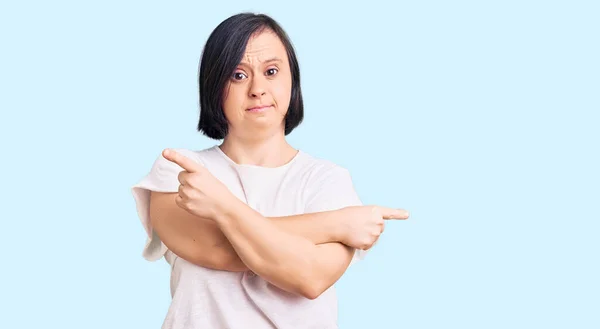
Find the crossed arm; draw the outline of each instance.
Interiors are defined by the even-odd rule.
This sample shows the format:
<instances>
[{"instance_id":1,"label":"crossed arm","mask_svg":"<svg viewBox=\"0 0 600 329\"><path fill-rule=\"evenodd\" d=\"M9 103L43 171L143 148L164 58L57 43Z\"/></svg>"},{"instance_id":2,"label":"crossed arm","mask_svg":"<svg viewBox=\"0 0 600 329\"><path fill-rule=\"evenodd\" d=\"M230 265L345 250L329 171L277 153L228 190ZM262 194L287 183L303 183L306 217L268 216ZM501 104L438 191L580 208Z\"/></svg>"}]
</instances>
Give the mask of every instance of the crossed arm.
<instances>
[{"instance_id":1,"label":"crossed arm","mask_svg":"<svg viewBox=\"0 0 600 329\"><path fill-rule=\"evenodd\" d=\"M242 271L251 270L273 284L284 290L312 299L316 298L340 278L350 263L355 250L341 243L343 233L339 225L344 214L339 211L330 211L293 216L266 218L239 200L234 201L228 212L216 220L209 220L193 215L177 206L175 199L178 193L167 193L151 192L150 215L153 228L166 246L180 257L194 264L213 269L231 271Z\"/></svg>"}]
</instances>

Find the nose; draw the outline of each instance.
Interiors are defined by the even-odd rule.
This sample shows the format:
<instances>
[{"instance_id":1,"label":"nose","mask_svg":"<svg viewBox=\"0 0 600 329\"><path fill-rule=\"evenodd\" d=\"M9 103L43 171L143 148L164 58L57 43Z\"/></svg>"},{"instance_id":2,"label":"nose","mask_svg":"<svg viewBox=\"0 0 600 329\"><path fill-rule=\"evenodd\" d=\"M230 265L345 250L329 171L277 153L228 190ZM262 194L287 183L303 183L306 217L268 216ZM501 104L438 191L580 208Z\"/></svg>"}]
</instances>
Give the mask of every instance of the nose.
<instances>
[{"instance_id":1,"label":"nose","mask_svg":"<svg viewBox=\"0 0 600 329\"><path fill-rule=\"evenodd\" d=\"M252 81L249 91L249 96L253 98L255 98L263 96L266 94L266 88L265 83L263 78L259 76L255 76Z\"/></svg>"}]
</instances>

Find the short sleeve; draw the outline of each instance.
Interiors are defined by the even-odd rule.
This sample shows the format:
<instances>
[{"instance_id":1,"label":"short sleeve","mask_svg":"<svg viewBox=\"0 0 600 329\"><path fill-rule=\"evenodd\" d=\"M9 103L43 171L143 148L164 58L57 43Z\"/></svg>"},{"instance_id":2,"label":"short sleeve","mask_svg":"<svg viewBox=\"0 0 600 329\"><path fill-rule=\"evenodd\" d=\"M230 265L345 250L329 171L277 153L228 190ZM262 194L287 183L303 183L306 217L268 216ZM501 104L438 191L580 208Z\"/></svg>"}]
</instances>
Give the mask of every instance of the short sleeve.
<instances>
[{"instance_id":1,"label":"short sleeve","mask_svg":"<svg viewBox=\"0 0 600 329\"><path fill-rule=\"evenodd\" d=\"M150 218L150 191L163 192L177 192L179 186L178 175L183 169L176 164L165 159L161 154L155 161L151 168L149 173L145 176L136 184L132 187L132 191L136 206L138 216L147 234L147 240L142 252L142 256L149 261L155 261L161 258L168 249L152 229ZM179 149L175 150L182 154L189 157L191 151Z\"/></svg>"},{"instance_id":2,"label":"short sleeve","mask_svg":"<svg viewBox=\"0 0 600 329\"><path fill-rule=\"evenodd\" d=\"M306 202L305 213L310 213L337 210L345 207L354 206L361 206L363 205L356 191L349 171L345 168L339 166L335 166L319 177L311 188ZM351 265L362 259L367 255L365 250L356 249Z\"/></svg>"}]
</instances>

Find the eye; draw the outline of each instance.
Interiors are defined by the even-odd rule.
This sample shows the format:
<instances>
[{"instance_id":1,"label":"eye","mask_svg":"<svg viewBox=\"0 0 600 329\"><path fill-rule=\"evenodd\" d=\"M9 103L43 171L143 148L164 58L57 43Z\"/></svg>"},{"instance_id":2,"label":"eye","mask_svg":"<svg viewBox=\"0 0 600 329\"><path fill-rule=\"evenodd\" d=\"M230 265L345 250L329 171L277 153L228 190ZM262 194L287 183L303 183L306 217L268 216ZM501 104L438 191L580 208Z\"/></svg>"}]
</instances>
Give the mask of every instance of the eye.
<instances>
[{"instance_id":1,"label":"eye","mask_svg":"<svg viewBox=\"0 0 600 329\"><path fill-rule=\"evenodd\" d=\"M241 72L234 72L232 76L232 77L234 80L238 80L239 81L244 79L248 77L243 73Z\"/></svg>"},{"instance_id":2,"label":"eye","mask_svg":"<svg viewBox=\"0 0 600 329\"><path fill-rule=\"evenodd\" d=\"M275 75L278 71L278 69L274 68L270 68L272 69L268 69L266 72L266 75L269 76Z\"/></svg>"}]
</instances>

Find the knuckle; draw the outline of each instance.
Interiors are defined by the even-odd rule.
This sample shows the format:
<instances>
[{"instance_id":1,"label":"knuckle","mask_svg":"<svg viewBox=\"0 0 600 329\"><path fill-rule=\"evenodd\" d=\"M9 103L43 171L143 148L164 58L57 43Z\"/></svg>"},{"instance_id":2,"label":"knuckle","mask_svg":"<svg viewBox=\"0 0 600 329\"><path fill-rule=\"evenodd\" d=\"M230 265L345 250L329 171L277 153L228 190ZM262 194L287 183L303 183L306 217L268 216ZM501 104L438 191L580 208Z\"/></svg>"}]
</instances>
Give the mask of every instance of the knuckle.
<instances>
[{"instance_id":1,"label":"knuckle","mask_svg":"<svg viewBox=\"0 0 600 329\"><path fill-rule=\"evenodd\" d=\"M371 211L372 213L378 220L383 219L383 217L381 209L379 206L373 206Z\"/></svg>"},{"instance_id":2,"label":"knuckle","mask_svg":"<svg viewBox=\"0 0 600 329\"><path fill-rule=\"evenodd\" d=\"M183 205L185 208L189 210L190 208L191 210L191 204L189 200L190 199L187 199L183 200Z\"/></svg>"},{"instance_id":3,"label":"knuckle","mask_svg":"<svg viewBox=\"0 0 600 329\"><path fill-rule=\"evenodd\" d=\"M187 193L187 188L184 186L180 186L179 190L179 194L182 199L186 197L188 192Z\"/></svg>"}]
</instances>

